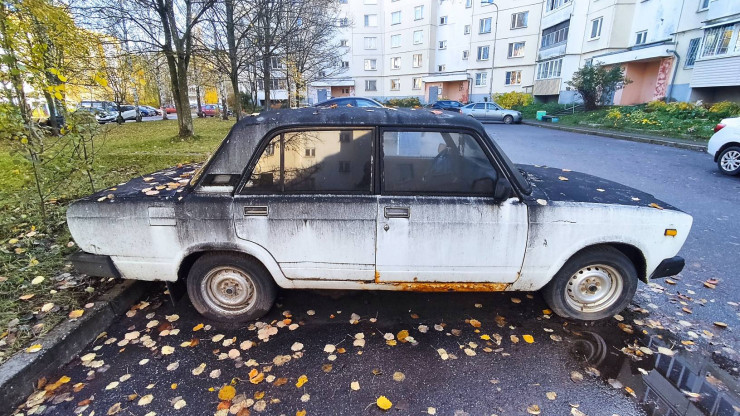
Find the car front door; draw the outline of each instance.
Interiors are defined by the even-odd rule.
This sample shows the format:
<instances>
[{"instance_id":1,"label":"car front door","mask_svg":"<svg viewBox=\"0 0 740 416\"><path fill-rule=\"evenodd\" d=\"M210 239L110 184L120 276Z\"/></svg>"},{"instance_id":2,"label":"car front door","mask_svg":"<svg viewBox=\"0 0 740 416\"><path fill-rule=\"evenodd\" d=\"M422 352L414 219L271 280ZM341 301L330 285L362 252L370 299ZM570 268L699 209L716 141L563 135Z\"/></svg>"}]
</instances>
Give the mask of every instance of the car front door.
<instances>
[{"instance_id":1,"label":"car front door","mask_svg":"<svg viewBox=\"0 0 740 416\"><path fill-rule=\"evenodd\" d=\"M527 239L527 207L516 198L494 198L495 187L507 180L492 163L492 158L482 149L479 138L472 134L449 131L408 131L384 130L381 137L381 194L379 198L378 213L376 268L376 280L380 283L433 284L458 283L509 283L515 281L521 268Z\"/></svg>"},{"instance_id":2,"label":"car front door","mask_svg":"<svg viewBox=\"0 0 740 416\"><path fill-rule=\"evenodd\" d=\"M373 193L373 175L374 129L353 129L305 130L285 132L271 138L252 170L247 182L234 198L234 218L237 237L262 245L275 259L288 279L369 281L374 279L377 197Z\"/></svg>"},{"instance_id":3,"label":"car front door","mask_svg":"<svg viewBox=\"0 0 740 416\"><path fill-rule=\"evenodd\" d=\"M497 105L493 103L487 103L487 112L489 120L496 121L502 121L503 119L503 113Z\"/></svg>"}]
</instances>

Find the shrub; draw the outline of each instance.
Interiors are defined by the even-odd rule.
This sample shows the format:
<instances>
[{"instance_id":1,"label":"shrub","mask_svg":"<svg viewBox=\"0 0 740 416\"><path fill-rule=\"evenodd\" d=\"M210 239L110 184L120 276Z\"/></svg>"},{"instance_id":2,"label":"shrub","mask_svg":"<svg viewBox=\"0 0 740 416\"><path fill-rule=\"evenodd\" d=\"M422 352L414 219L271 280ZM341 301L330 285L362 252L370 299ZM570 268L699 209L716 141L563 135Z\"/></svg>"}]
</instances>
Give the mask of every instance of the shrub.
<instances>
[{"instance_id":1,"label":"shrub","mask_svg":"<svg viewBox=\"0 0 740 416\"><path fill-rule=\"evenodd\" d=\"M513 92L501 93L497 93L493 95L493 101L502 107L507 109L511 109L515 106L522 106L526 107L534 103L534 99L532 95L520 92L511 91Z\"/></svg>"},{"instance_id":2,"label":"shrub","mask_svg":"<svg viewBox=\"0 0 740 416\"><path fill-rule=\"evenodd\" d=\"M708 110L701 106L698 106L691 103L685 102L672 102L666 105L665 112L675 118L680 119L705 118L708 112Z\"/></svg>"},{"instance_id":3,"label":"shrub","mask_svg":"<svg viewBox=\"0 0 740 416\"><path fill-rule=\"evenodd\" d=\"M661 111L665 111L667 106L667 105L664 101L656 100L650 102L646 104L646 111L648 112Z\"/></svg>"},{"instance_id":4,"label":"shrub","mask_svg":"<svg viewBox=\"0 0 740 416\"><path fill-rule=\"evenodd\" d=\"M565 83L575 89L580 95L587 111L593 110L599 105L605 105L613 92L622 88L631 81L625 77L624 71L621 66L606 67L597 62L597 64L584 66L574 73L571 80Z\"/></svg>"},{"instance_id":5,"label":"shrub","mask_svg":"<svg viewBox=\"0 0 740 416\"><path fill-rule=\"evenodd\" d=\"M407 98L395 98L387 100L384 104L391 107L420 107L421 103L419 99L415 97L409 97Z\"/></svg>"},{"instance_id":6,"label":"shrub","mask_svg":"<svg viewBox=\"0 0 740 416\"><path fill-rule=\"evenodd\" d=\"M718 117L723 118L739 116L740 114L740 104L732 102L726 101L721 101L723 102L716 103L709 108L709 112Z\"/></svg>"}]
</instances>

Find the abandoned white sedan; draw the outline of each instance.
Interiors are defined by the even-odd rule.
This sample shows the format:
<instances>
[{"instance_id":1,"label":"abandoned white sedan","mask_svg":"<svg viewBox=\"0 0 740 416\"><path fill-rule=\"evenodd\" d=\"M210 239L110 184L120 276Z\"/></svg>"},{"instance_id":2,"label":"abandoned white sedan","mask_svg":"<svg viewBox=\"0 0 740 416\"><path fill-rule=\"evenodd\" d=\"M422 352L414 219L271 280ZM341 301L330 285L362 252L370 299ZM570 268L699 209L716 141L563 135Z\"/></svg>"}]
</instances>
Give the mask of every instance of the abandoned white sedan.
<instances>
[{"instance_id":1,"label":"abandoned white sedan","mask_svg":"<svg viewBox=\"0 0 740 416\"><path fill-rule=\"evenodd\" d=\"M215 320L244 321L260 317L271 308L278 288L369 289L420 291L539 291L558 315L583 320L602 319L627 307L639 282L680 273L685 261L677 255L691 229L692 217L648 194L606 180L566 170L536 166L514 166L477 120L442 111L350 108L311 108L261 113L238 122L209 161L202 166L181 166L135 179L73 203L67 213L69 229L82 251L72 258L79 271L92 275L173 282L185 281L191 302L200 313Z\"/></svg>"}]
</instances>

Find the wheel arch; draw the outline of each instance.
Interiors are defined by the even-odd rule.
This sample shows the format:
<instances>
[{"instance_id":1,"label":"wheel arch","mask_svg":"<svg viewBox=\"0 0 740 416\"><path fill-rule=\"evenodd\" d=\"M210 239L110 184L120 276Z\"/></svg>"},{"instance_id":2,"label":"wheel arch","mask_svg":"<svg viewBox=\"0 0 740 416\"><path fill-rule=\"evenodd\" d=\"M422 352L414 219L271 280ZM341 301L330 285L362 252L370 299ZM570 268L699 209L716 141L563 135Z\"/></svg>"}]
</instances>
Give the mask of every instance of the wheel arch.
<instances>
[{"instance_id":1,"label":"wheel arch","mask_svg":"<svg viewBox=\"0 0 740 416\"><path fill-rule=\"evenodd\" d=\"M599 247L610 247L616 249L627 257L632 263L637 271L639 280L645 283L648 283L647 270L647 262L644 254L640 249L630 244L618 242L605 242L586 246L575 252L562 264L558 270L559 271L574 257L586 250L587 250Z\"/></svg>"},{"instance_id":2,"label":"wheel arch","mask_svg":"<svg viewBox=\"0 0 740 416\"><path fill-rule=\"evenodd\" d=\"M178 281L185 281L190 270L197 260L203 256L213 253L225 253L243 256L253 259L262 265L271 276L277 285L281 287L286 287L290 286L289 282L283 273L274 257L262 247L256 244L248 242L238 244L230 243L211 243L201 244L190 247L181 255L178 263L177 276Z\"/></svg>"},{"instance_id":3,"label":"wheel arch","mask_svg":"<svg viewBox=\"0 0 740 416\"><path fill-rule=\"evenodd\" d=\"M716 152L714 156L714 162L717 162L721 153L725 150L730 147L740 147L740 142L734 141L729 141L721 146Z\"/></svg>"}]
</instances>

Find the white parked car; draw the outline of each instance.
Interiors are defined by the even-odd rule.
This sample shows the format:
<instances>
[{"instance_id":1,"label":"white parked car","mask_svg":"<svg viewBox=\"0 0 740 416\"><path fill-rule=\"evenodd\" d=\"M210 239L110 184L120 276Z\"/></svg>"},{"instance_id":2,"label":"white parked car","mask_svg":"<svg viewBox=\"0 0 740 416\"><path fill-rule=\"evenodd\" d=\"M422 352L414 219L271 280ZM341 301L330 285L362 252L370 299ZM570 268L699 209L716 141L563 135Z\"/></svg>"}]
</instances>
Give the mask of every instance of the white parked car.
<instances>
[{"instance_id":1,"label":"white parked car","mask_svg":"<svg viewBox=\"0 0 740 416\"><path fill-rule=\"evenodd\" d=\"M428 291L541 291L552 310L562 316L584 320L607 318L627 307L639 282L680 273L685 261L677 256L692 226L692 217L644 192L589 175L554 168L514 165L476 119L450 112L380 108L337 107L270 111L237 122L211 159L202 166L182 166L144 176L71 203L66 215L70 231L82 251L71 258L78 270L91 275L185 283L193 306L208 318L232 321L257 319L271 309L278 287L287 288Z\"/></svg>"},{"instance_id":2,"label":"white parked car","mask_svg":"<svg viewBox=\"0 0 740 416\"><path fill-rule=\"evenodd\" d=\"M715 133L710 139L707 146L707 152L712 155L720 170L723 174L730 175L736 175L740 174L740 117L723 119L715 128Z\"/></svg>"}]
</instances>

